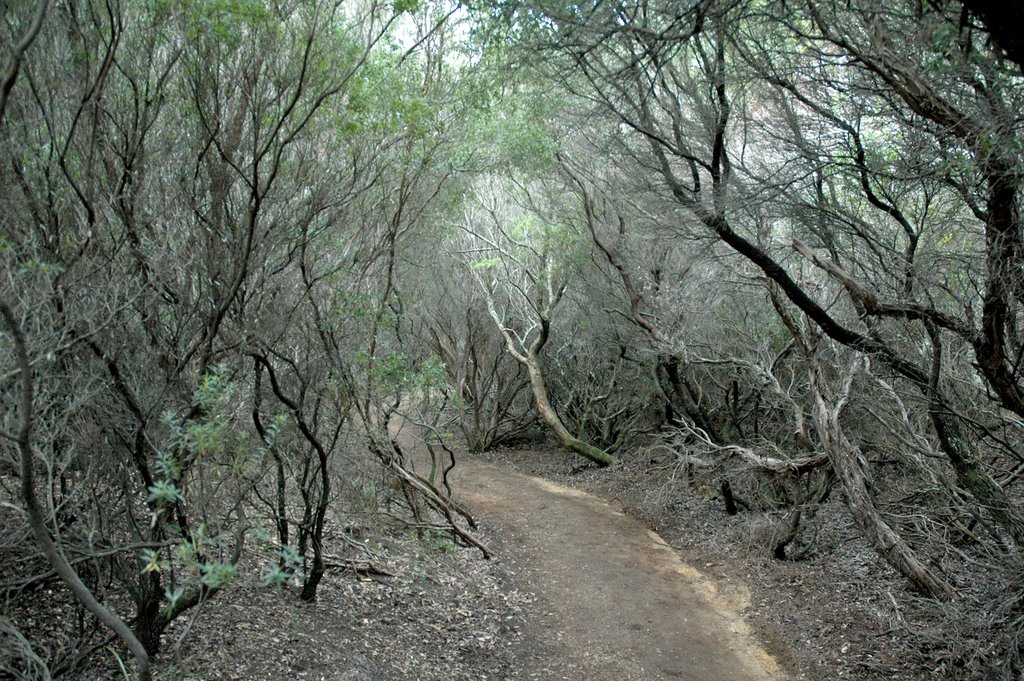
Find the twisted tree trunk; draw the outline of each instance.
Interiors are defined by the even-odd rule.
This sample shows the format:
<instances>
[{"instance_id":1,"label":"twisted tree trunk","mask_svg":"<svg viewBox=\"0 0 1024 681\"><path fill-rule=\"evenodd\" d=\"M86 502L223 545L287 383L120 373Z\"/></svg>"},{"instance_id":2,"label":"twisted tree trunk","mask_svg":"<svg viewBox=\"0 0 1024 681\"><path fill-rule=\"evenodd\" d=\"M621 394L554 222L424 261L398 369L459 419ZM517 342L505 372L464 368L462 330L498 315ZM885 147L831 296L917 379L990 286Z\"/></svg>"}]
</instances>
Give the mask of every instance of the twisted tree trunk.
<instances>
[{"instance_id":1,"label":"twisted tree trunk","mask_svg":"<svg viewBox=\"0 0 1024 681\"><path fill-rule=\"evenodd\" d=\"M541 419L554 434L562 446L602 466L608 466L613 464L617 461L615 457L592 445L573 436L567 429L550 403L545 382L541 368L539 358L535 353L531 352L520 360L527 367L535 400L535 405Z\"/></svg>"},{"instance_id":2,"label":"twisted tree trunk","mask_svg":"<svg viewBox=\"0 0 1024 681\"><path fill-rule=\"evenodd\" d=\"M861 532L880 556L891 566L911 582L914 587L929 597L946 600L956 595L954 588L929 570L919 559L898 533L886 522L874 503L867 485L863 457L859 449L847 439L839 421L840 414L848 398L856 370L849 372L839 397L829 403L819 359L811 353L808 367L814 403L813 421L823 448L828 455L834 471L841 485L845 502Z\"/></svg>"},{"instance_id":3,"label":"twisted tree trunk","mask_svg":"<svg viewBox=\"0 0 1024 681\"><path fill-rule=\"evenodd\" d=\"M21 413L21 423L17 433L6 435L17 443L20 455L21 494L31 530L37 543L54 570L82 605L100 622L114 632L126 646L136 660L139 681L148 681L151 677L149 655L145 647L121 618L100 602L81 578L50 535L42 507L36 495L32 443L32 436L34 405L34 388L26 338L12 308L0 300L0 314L14 342L18 369L21 381L20 407Z\"/></svg>"}]
</instances>

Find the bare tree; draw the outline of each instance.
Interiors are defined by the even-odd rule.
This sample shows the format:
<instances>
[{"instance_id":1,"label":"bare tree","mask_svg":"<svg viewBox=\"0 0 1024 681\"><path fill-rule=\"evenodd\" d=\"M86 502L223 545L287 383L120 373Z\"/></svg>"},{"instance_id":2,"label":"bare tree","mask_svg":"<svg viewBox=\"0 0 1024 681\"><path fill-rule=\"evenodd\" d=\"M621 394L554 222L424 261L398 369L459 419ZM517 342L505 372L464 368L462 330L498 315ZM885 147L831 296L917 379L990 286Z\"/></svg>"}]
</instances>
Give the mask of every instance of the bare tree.
<instances>
[{"instance_id":1,"label":"bare tree","mask_svg":"<svg viewBox=\"0 0 1024 681\"><path fill-rule=\"evenodd\" d=\"M614 464L615 458L578 438L568 431L550 402L541 353L550 338L553 316L568 287L571 261L569 225L557 223L559 216L525 211L512 200L513 188L505 186L496 178L485 178L476 191L477 204L466 211L460 226L466 236L458 248L458 254L485 294L488 311L505 340L507 350L528 372L538 415L564 447L601 465ZM530 190L524 187L525 197L528 201Z\"/></svg>"}]
</instances>

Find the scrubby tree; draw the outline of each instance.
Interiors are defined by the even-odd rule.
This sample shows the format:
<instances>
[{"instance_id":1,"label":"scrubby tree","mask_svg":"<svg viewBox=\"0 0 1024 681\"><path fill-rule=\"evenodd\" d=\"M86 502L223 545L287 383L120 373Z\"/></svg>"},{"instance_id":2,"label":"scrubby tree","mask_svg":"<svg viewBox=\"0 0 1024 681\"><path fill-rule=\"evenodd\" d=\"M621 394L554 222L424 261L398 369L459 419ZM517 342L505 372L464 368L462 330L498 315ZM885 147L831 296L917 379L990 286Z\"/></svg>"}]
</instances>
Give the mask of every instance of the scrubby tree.
<instances>
[{"instance_id":1,"label":"scrubby tree","mask_svg":"<svg viewBox=\"0 0 1024 681\"><path fill-rule=\"evenodd\" d=\"M302 574L302 598L312 600L328 565L327 527L353 504L381 501L357 488L369 465L399 480L408 497L426 496L431 509L450 510L445 497L407 471L405 463L366 456L359 430L396 394L385 378L399 341L388 329L397 295L397 249L450 174L440 160L448 136L434 122L440 103L422 95L421 55L397 47L393 30L416 5L368 2L344 9L334 2L143 3L100 1L14 10L3 28L15 37L3 84L5 214L0 249L7 346L26 349L3 356L4 432L21 432L18 417L31 424L31 443L5 438L2 464L37 494L36 524L53 542L26 533L19 521L4 527L4 587L12 594L37 587L53 577L44 559L65 556L57 570L91 613L123 636L143 677L171 622L185 613L198 614L219 590L233 583L242 555L263 550L262 529L278 533L267 581L283 583ZM85 616L67 647L38 652L56 674L79 665L106 635ZM22 443L32 450L25 473ZM33 387L31 405L18 396ZM441 513L439 529L455 520ZM361 405L361 423L348 418Z\"/></svg>"},{"instance_id":2,"label":"scrubby tree","mask_svg":"<svg viewBox=\"0 0 1024 681\"><path fill-rule=\"evenodd\" d=\"M501 49L533 56L536 76L575 95L586 145L573 151L566 165L577 195L589 206L595 252L621 283L620 309L692 387L675 392L677 427L666 432L687 466L701 459L717 472L734 459L773 475L789 509L780 536L771 542L779 557L835 482L864 535L880 554L924 593L947 598L953 582L915 556L918 545L945 546L944 532L922 532L921 527L986 527L971 546L995 574L1011 574L1019 564L1023 517L1017 493L1020 475L1019 212L1019 63L985 3L764 3L713 1L688 3L482 3ZM871 460L897 460L903 497L871 486ZM659 234L675 235L668 253L686 248L696 258L651 258L630 234L652 243ZM665 283L688 280L701 283L663 307ZM695 309L706 313L673 328L673 312ZM802 344L785 319L797 319L801 333L820 342ZM838 366L859 367L853 377ZM723 479L723 497L734 500Z\"/></svg>"},{"instance_id":3,"label":"scrubby tree","mask_svg":"<svg viewBox=\"0 0 1024 681\"><path fill-rule=\"evenodd\" d=\"M474 190L474 202L466 207L460 226L466 237L457 242L458 253L485 295L488 312L504 338L507 350L528 372L538 416L555 435L562 446L601 465L609 465L615 461L614 457L569 433L550 400L541 353L550 339L553 318L572 277L574 233L561 204L550 189L539 184L529 186L492 176L481 178Z\"/></svg>"}]
</instances>

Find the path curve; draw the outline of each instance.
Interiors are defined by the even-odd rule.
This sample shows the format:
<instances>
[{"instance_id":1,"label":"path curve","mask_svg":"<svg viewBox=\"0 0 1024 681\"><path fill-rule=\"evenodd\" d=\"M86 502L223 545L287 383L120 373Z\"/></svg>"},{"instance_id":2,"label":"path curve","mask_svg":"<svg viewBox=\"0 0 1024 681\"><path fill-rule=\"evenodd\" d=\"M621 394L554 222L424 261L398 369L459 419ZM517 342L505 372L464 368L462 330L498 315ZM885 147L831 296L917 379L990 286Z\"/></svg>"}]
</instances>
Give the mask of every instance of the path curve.
<instances>
[{"instance_id":1,"label":"path curve","mask_svg":"<svg viewBox=\"0 0 1024 681\"><path fill-rule=\"evenodd\" d=\"M686 564L660 537L611 504L592 495L490 463L468 461L455 468L455 494L478 516L493 550L509 574L510 587L534 596L528 612L522 649L529 678L592 681L650 681L669 678L693 681L781 681L785 679L775 660L753 640L738 611L744 605L742 592L726 595L697 570Z\"/></svg>"}]
</instances>

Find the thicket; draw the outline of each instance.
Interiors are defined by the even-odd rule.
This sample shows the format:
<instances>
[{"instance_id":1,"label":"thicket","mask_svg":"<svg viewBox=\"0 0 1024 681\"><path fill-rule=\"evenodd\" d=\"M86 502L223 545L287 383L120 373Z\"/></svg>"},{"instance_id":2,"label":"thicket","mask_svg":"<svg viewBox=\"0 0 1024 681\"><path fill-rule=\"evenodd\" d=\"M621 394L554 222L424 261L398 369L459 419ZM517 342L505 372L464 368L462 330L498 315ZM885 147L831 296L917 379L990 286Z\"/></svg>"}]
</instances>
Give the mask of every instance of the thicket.
<instances>
[{"instance_id":1,"label":"thicket","mask_svg":"<svg viewBox=\"0 0 1024 681\"><path fill-rule=\"evenodd\" d=\"M814 556L818 512L837 495L868 542L919 593L948 607L987 612L979 669L1011 678L1021 666L1024 434L1024 254L1020 218L1024 59L998 10L975 0L822 3L739 0L676 2L301 3L94 0L5 5L3 26L0 398L2 405L0 585L14 602L59 580L74 594L80 616L59 643L44 644L7 615L0 619L7 672L40 678L72 670L115 635L128 647L142 678L168 624L229 589L243 560L265 558L264 579L312 601L331 561L365 562L365 549L339 528L390 514L420 532L441 529L472 546L471 519L445 488L455 434L478 453L547 430L567 449L603 466L622 456L670 456L683 478L721 497L724 510L771 518L767 550L780 561ZM428 474L416 473L395 430L414 423L433 459Z\"/></svg>"}]
</instances>

